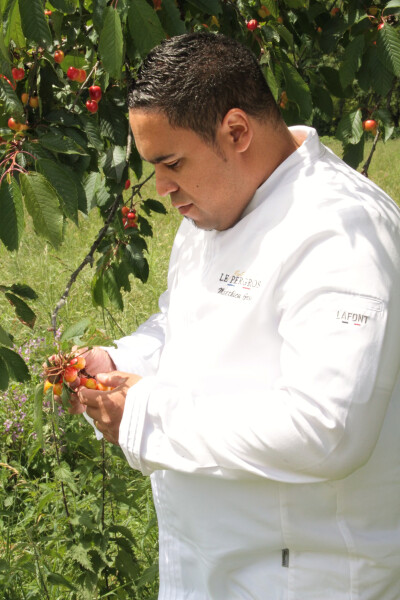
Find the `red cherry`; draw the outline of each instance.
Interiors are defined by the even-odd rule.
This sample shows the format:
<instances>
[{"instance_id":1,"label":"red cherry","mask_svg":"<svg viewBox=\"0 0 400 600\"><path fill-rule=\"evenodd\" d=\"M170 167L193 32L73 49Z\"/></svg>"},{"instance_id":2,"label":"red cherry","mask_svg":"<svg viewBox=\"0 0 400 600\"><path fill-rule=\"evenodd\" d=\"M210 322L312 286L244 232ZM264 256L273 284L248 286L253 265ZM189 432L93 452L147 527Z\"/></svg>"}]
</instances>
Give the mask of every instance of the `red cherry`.
<instances>
[{"instance_id":1,"label":"red cherry","mask_svg":"<svg viewBox=\"0 0 400 600\"><path fill-rule=\"evenodd\" d=\"M380 30L385 26L383 22L379 24L377 28L379 30Z\"/></svg>"},{"instance_id":2,"label":"red cherry","mask_svg":"<svg viewBox=\"0 0 400 600\"><path fill-rule=\"evenodd\" d=\"M121 212L124 217L126 217L130 211L130 210L128 206L124 206L121 208Z\"/></svg>"},{"instance_id":3,"label":"red cherry","mask_svg":"<svg viewBox=\"0 0 400 600\"><path fill-rule=\"evenodd\" d=\"M66 367L65 371L64 369L64 374L63 376L65 381L68 382L74 382L78 375L78 373L77 369L71 366L72 367Z\"/></svg>"},{"instance_id":4,"label":"red cherry","mask_svg":"<svg viewBox=\"0 0 400 600\"><path fill-rule=\"evenodd\" d=\"M12 75L15 81L17 81L22 80L25 76L25 70L22 68L18 68L14 67L13 69L12 67Z\"/></svg>"},{"instance_id":5,"label":"red cherry","mask_svg":"<svg viewBox=\"0 0 400 600\"><path fill-rule=\"evenodd\" d=\"M61 50L56 50L54 54L54 58L55 62L59 64L63 62L64 58L64 52Z\"/></svg>"},{"instance_id":6,"label":"red cherry","mask_svg":"<svg viewBox=\"0 0 400 600\"><path fill-rule=\"evenodd\" d=\"M98 105L96 101L94 100L87 100L86 105L87 110L92 113L96 113L98 109Z\"/></svg>"},{"instance_id":7,"label":"red cherry","mask_svg":"<svg viewBox=\"0 0 400 600\"><path fill-rule=\"evenodd\" d=\"M258 22L256 19L252 19L247 22L247 26L246 24L248 30L253 31L258 27Z\"/></svg>"},{"instance_id":8,"label":"red cherry","mask_svg":"<svg viewBox=\"0 0 400 600\"><path fill-rule=\"evenodd\" d=\"M377 128L377 123L375 120L371 119L364 120L362 125L364 130L368 131L372 131Z\"/></svg>"},{"instance_id":9,"label":"red cherry","mask_svg":"<svg viewBox=\"0 0 400 600\"><path fill-rule=\"evenodd\" d=\"M47 16L51 16L52 12L51 10L44 10L44 14Z\"/></svg>"},{"instance_id":10,"label":"red cherry","mask_svg":"<svg viewBox=\"0 0 400 600\"><path fill-rule=\"evenodd\" d=\"M129 189L131 184L130 180L128 178L125 183L125 190Z\"/></svg>"},{"instance_id":11,"label":"red cherry","mask_svg":"<svg viewBox=\"0 0 400 600\"><path fill-rule=\"evenodd\" d=\"M67 71L67 76L70 80L74 81L78 79L77 78L79 74L79 69L76 68L72 66L70 66Z\"/></svg>"},{"instance_id":12,"label":"red cherry","mask_svg":"<svg viewBox=\"0 0 400 600\"><path fill-rule=\"evenodd\" d=\"M127 216L128 219L135 219L136 217L136 212L134 211L132 211L128 213Z\"/></svg>"},{"instance_id":13,"label":"red cherry","mask_svg":"<svg viewBox=\"0 0 400 600\"><path fill-rule=\"evenodd\" d=\"M19 125L16 120L12 117L8 119L8 127L13 130L15 131L19 129Z\"/></svg>"},{"instance_id":14,"label":"red cherry","mask_svg":"<svg viewBox=\"0 0 400 600\"><path fill-rule=\"evenodd\" d=\"M76 78L76 81L80 82L78 83L83 83L86 79L86 71L83 69L78 69L78 74Z\"/></svg>"},{"instance_id":15,"label":"red cherry","mask_svg":"<svg viewBox=\"0 0 400 600\"><path fill-rule=\"evenodd\" d=\"M89 378L85 383L85 387L86 387L89 389L96 389L97 383L97 381L93 378Z\"/></svg>"},{"instance_id":16,"label":"red cherry","mask_svg":"<svg viewBox=\"0 0 400 600\"><path fill-rule=\"evenodd\" d=\"M95 102L99 102L102 96L102 91L100 86L94 85L89 87L89 94L91 99L97 101Z\"/></svg>"}]
</instances>

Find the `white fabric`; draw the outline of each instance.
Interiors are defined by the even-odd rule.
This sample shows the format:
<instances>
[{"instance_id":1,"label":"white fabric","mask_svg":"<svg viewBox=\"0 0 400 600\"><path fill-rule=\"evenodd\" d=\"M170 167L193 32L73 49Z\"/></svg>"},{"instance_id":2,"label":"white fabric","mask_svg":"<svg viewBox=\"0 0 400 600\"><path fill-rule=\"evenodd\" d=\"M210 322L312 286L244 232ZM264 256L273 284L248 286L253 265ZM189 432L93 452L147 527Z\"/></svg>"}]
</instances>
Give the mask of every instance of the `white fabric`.
<instances>
[{"instance_id":1,"label":"white fabric","mask_svg":"<svg viewBox=\"0 0 400 600\"><path fill-rule=\"evenodd\" d=\"M141 373L145 377L129 391L118 440L131 466L151 476L160 532L160 600L399 600L400 590L400 389L393 393L400 362L400 296L399 211L388 196L321 145L314 129L292 128L309 134L301 147L286 160L258 190L238 224L222 233L197 230L188 222L183 222L174 244L168 281L169 295L162 298L161 312L109 351L118 369Z\"/></svg>"}]
</instances>

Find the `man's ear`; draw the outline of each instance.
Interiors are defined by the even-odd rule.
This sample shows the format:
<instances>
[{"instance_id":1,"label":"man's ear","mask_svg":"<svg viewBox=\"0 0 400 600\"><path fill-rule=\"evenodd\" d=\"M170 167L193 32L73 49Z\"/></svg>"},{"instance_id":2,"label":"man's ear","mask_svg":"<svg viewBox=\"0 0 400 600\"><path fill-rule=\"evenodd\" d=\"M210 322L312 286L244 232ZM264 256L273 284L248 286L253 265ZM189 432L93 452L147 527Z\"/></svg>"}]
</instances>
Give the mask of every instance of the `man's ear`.
<instances>
[{"instance_id":1,"label":"man's ear","mask_svg":"<svg viewBox=\"0 0 400 600\"><path fill-rule=\"evenodd\" d=\"M247 113L240 109L232 108L226 114L220 126L220 133L225 143L226 143L237 152L245 152L248 148L251 142L253 135L253 129Z\"/></svg>"}]
</instances>

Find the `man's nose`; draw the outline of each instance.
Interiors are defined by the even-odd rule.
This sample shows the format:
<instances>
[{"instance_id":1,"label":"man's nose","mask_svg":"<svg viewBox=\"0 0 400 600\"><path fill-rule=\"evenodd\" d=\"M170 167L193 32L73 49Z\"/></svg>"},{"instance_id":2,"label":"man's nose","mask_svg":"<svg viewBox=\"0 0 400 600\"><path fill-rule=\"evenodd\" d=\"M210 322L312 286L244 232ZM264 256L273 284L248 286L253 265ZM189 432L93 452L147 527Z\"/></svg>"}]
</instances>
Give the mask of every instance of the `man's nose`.
<instances>
[{"instance_id":1,"label":"man's nose","mask_svg":"<svg viewBox=\"0 0 400 600\"><path fill-rule=\"evenodd\" d=\"M155 167L156 185L156 189L159 196L164 197L178 190L180 188L171 176L165 166L158 165Z\"/></svg>"}]
</instances>

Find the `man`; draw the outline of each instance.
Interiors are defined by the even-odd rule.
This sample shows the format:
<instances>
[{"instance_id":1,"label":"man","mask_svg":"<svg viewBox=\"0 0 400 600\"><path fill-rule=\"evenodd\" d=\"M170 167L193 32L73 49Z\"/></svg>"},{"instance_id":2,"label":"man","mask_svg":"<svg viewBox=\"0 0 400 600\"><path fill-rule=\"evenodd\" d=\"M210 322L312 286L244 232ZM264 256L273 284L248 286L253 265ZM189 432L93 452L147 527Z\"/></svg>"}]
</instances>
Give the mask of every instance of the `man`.
<instances>
[{"instance_id":1,"label":"man","mask_svg":"<svg viewBox=\"0 0 400 600\"><path fill-rule=\"evenodd\" d=\"M184 218L172 251L167 291L160 299L160 311L114 348L89 352L88 362L103 384L117 386L111 393L80 389L76 412L84 409L109 441L120 444L131 466L151 476L160 532L160 600L399 600L400 594L400 398L396 380L400 362L400 292L399 211L389 197L322 146L313 128L285 127L255 59L247 49L221 35L195 34L172 38L153 50L145 61L130 97L130 123L139 153L155 167L158 194L168 196Z\"/></svg>"}]
</instances>

